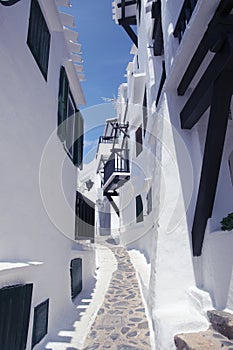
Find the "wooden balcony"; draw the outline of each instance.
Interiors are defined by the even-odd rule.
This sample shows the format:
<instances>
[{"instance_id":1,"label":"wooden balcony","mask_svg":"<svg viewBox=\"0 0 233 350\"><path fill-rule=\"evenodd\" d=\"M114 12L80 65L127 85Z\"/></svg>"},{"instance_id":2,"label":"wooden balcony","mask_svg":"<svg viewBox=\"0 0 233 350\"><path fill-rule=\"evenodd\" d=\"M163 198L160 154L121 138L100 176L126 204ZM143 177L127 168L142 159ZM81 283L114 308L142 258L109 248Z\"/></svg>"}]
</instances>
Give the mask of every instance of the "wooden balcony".
<instances>
[{"instance_id":1,"label":"wooden balcony","mask_svg":"<svg viewBox=\"0 0 233 350\"><path fill-rule=\"evenodd\" d=\"M129 165L128 154L128 150L122 151L123 155L118 153L116 149L114 151L107 162L104 167L104 181L103 188L104 192L113 191L114 191L124 185L124 183L128 181L130 177Z\"/></svg>"}]
</instances>

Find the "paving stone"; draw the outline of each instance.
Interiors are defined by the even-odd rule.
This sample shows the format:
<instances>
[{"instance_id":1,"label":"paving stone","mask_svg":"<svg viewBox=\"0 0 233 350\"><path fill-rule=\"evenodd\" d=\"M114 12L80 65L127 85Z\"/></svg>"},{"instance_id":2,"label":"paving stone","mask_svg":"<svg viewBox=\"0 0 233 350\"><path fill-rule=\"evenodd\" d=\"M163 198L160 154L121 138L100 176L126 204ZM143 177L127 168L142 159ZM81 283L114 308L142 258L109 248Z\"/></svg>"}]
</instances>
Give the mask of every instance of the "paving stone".
<instances>
[{"instance_id":1,"label":"paving stone","mask_svg":"<svg viewBox=\"0 0 233 350\"><path fill-rule=\"evenodd\" d=\"M137 336L137 331L131 331L133 332L129 332L127 335L127 337L133 337Z\"/></svg>"},{"instance_id":2,"label":"paving stone","mask_svg":"<svg viewBox=\"0 0 233 350\"><path fill-rule=\"evenodd\" d=\"M94 350L99 348L100 344L96 343L97 344L93 344L88 346L83 349L85 350Z\"/></svg>"},{"instance_id":3,"label":"paving stone","mask_svg":"<svg viewBox=\"0 0 233 350\"><path fill-rule=\"evenodd\" d=\"M122 247L116 246L112 247L108 246L115 255L118 264L117 269L113 274L111 281L102 306L99 311L84 345L86 346L85 350L99 349L126 350L147 350L151 349L149 338L150 334L144 306L141 297L139 287L134 268L131 262L127 251ZM96 342L93 344L93 337Z\"/></svg>"},{"instance_id":4,"label":"paving stone","mask_svg":"<svg viewBox=\"0 0 233 350\"><path fill-rule=\"evenodd\" d=\"M142 321L142 318L141 318L133 317L135 318L130 318L130 321L134 322L138 322Z\"/></svg>"},{"instance_id":5,"label":"paving stone","mask_svg":"<svg viewBox=\"0 0 233 350\"><path fill-rule=\"evenodd\" d=\"M104 313L105 312L104 308L100 308L102 309L99 309L97 314L100 315Z\"/></svg>"},{"instance_id":6,"label":"paving stone","mask_svg":"<svg viewBox=\"0 0 233 350\"><path fill-rule=\"evenodd\" d=\"M233 339L233 314L231 314L227 312L221 311L212 310L207 312L208 317L211 323L213 328L218 332L230 339Z\"/></svg>"},{"instance_id":7,"label":"paving stone","mask_svg":"<svg viewBox=\"0 0 233 350\"><path fill-rule=\"evenodd\" d=\"M144 312L143 313L145 312L145 308L139 308L134 311L140 312Z\"/></svg>"},{"instance_id":8,"label":"paving stone","mask_svg":"<svg viewBox=\"0 0 233 350\"><path fill-rule=\"evenodd\" d=\"M147 322L143 322L139 324L138 325L139 330L140 329L144 329L148 328L148 322L146 321Z\"/></svg>"},{"instance_id":9,"label":"paving stone","mask_svg":"<svg viewBox=\"0 0 233 350\"><path fill-rule=\"evenodd\" d=\"M126 334L130 329L130 327L122 327L121 332L122 334Z\"/></svg>"},{"instance_id":10,"label":"paving stone","mask_svg":"<svg viewBox=\"0 0 233 350\"><path fill-rule=\"evenodd\" d=\"M143 350L142 348L136 347L135 346L120 344L122 345L118 345L117 347L117 350Z\"/></svg>"},{"instance_id":11,"label":"paving stone","mask_svg":"<svg viewBox=\"0 0 233 350\"><path fill-rule=\"evenodd\" d=\"M219 349L225 350L229 350L229 346L233 347L233 342L228 341L228 338L222 339L213 336L214 332L210 328L209 330L201 332L193 333L182 334L176 335L174 339L176 344L177 350L221 350Z\"/></svg>"}]
</instances>

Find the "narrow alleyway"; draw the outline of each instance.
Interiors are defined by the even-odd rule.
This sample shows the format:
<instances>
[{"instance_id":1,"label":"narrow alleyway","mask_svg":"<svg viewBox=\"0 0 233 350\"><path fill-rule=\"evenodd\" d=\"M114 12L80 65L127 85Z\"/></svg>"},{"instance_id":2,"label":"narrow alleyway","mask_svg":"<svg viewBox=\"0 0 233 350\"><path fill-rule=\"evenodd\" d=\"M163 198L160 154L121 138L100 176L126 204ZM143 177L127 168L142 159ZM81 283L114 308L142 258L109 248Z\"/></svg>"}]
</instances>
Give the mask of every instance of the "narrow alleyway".
<instances>
[{"instance_id":1,"label":"narrow alleyway","mask_svg":"<svg viewBox=\"0 0 233 350\"><path fill-rule=\"evenodd\" d=\"M101 308L99 309L95 320L86 339L83 350L105 349L124 350L142 350L151 349L150 340L150 333L147 318L138 283L135 270L130 260L129 254L123 247L116 245L112 239L105 240L100 243L106 246L113 252L117 261L117 268L113 274Z\"/></svg>"}]
</instances>

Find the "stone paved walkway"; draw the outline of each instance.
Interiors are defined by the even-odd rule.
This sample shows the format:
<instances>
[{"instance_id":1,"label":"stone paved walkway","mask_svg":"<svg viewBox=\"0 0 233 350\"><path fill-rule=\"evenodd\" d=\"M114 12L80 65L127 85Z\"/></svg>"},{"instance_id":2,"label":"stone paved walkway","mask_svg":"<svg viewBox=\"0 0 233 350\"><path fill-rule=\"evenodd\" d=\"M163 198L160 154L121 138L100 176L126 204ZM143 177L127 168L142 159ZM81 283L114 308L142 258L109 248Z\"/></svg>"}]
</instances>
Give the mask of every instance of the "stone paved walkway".
<instances>
[{"instance_id":1,"label":"stone paved walkway","mask_svg":"<svg viewBox=\"0 0 233 350\"><path fill-rule=\"evenodd\" d=\"M84 350L106 349L123 350L147 350L151 349L149 328L144 306L142 301L139 287L134 268L130 260L129 254L123 247L111 245L107 245L115 255L118 264L117 269L113 274L103 303L92 326L84 345Z\"/></svg>"}]
</instances>

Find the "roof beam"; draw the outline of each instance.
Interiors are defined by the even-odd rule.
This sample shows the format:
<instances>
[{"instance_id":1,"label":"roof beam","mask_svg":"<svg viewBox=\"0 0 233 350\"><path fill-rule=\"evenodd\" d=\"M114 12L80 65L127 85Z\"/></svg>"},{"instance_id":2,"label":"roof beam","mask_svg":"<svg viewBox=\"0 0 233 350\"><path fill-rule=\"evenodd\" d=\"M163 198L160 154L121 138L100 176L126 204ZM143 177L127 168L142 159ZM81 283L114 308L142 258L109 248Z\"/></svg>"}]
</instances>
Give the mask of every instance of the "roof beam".
<instances>
[{"instance_id":1,"label":"roof beam","mask_svg":"<svg viewBox=\"0 0 233 350\"><path fill-rule=\"evenodd\" d=\"M215 55L202 77L188 100L182 110L180 114L181 120L181 127L184 129L191 129L198 121L202 115L209 106L211 101L210 97L212 88L214 82L224 69L233 68L233 35L228 35L227 37L226 44L223 50Z\"/></svg>"},{"instance_id":2,"label":"roof beam","mask_svg":"<svg viewBox=\"0 0 233 350\"><path fill-rule=\"evenodd\" d=\"M212 214L218 179L222 156L223 149L227 127L232 91L233 71L224 70L219 76L213 86L213 93L211 103L211 107L207 132L204 154L199 187L192 230L192 236L193 252L194 256L201 256L202 246L208 218L210 218Z\"/></svg>"}]
</instances>

